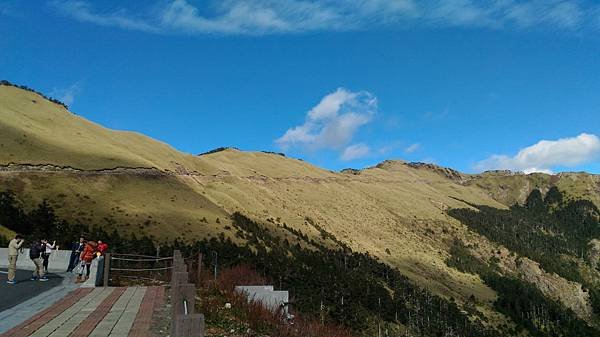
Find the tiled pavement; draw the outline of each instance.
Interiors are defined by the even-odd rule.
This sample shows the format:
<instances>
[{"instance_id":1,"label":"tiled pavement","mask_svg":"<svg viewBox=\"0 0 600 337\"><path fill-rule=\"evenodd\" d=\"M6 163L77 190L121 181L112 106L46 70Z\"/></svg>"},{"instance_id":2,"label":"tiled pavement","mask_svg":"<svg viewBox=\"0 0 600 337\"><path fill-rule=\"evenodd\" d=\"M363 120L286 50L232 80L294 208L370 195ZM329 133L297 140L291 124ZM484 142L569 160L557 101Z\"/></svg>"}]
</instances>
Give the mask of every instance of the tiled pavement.
<instances>
[{"instance_id":1,"label":"tiled pavement","mask_svg":"<svg viewBox=\"0 0 600 337\"><path fill-rule=\"evenodd\" d=\"M3 334L0 337L76 337L92 336L97 337L118 337L151 336L150 327L154 310L163 304L164 292L164 287L129 287L127 288L80 288L72 292L61 300L33 317Z\"/></svg>"}]
</instances>

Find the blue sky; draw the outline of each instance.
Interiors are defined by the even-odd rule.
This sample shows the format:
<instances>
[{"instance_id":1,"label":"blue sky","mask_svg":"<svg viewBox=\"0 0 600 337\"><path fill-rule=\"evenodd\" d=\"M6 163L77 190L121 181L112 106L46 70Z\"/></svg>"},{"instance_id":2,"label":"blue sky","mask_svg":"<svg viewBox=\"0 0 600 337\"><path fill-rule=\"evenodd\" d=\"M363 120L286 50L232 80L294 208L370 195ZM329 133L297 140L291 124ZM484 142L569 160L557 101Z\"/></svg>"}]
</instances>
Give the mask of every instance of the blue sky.
<instances>
[{"instance_id":1,"label":"blue sky","mask_svg":"<svg viewBox=\"0 0 600 337\"><path fill-rule=\"evenodd\" d=\"M582 170L600 174L600 6L593 1L433 0L277 0L164 0L141 2L103 1L67 1L31 2L0 0L0 78L31 87L66 101L74 112L110 128L139 131L194 155L224 145L249 150L280 151L330 169L370 166L387 158L431 162L469 172L493 169L552 172Z\"/></svg>"}]
</instances>

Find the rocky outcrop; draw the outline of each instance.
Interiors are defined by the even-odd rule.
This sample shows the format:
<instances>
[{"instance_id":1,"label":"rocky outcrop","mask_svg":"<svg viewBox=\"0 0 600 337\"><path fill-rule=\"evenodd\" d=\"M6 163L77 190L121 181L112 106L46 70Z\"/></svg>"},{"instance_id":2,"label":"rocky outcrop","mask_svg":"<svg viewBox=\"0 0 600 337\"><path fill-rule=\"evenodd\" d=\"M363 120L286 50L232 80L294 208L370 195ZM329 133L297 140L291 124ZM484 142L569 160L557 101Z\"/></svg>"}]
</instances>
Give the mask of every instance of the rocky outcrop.
<instances>
[{"instance_id":1,"label":"rocky outcrop","mask_svg":"<svg viewBox=\"0 0 600 337\"><path fill-rule=\"evenodd\" d=\"M417 169L425 170L429 170L445 177L458 183L462 183L466 181L465 176L456 170L440 166L434 164L419 162L412 162L405 165Z\"/></svg>"},{"instance_id":2,"label":"rocky outcrop","mask_svg":"<svg viewBox=\"0 0 600 337\"><path fill-rule=\"evenodd\" d=\"M519 257L505 265L510 271L516 273L518 277L524 281L534 284L545 295L559 301L568 308L569 308L581 318L591 323L593 316L593 309L590 302L589 293L583 288L581 284L567 280L554 273L549 273L543 270L538 263L527 258Z\"/></svg>"}]
</instances>

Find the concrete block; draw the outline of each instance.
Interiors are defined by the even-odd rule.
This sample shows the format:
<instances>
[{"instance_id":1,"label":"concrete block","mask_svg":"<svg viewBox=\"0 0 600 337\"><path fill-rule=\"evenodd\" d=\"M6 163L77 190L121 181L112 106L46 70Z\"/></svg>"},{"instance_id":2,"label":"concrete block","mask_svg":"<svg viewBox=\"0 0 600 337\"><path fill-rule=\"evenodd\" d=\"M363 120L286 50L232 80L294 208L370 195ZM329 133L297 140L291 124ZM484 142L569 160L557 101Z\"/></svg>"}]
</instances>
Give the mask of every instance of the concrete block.
<instances>
[{"instance_id":1,"label":"concrete block","mask_svg":"<svg viewBox=\"0 0 600 337\"><path fill-rule=\"evenodd\" d=\"M188 283L189 276L187 272L173 272L171 276L171 287L177 286L179 284L183 284Z\"/></svg>"},{"instance_id":2,"label":"concrete block","mask_svg":"<svg viewBox=\"0 0 600 337\"><path fill-rule=\"evenodd\" d=\"M98 270L98 260L97 258L93 260L92 259L92 263L90 267L90 275L88 280L81 285L81 287L84 287L91 288L96 286L96 281Z\"/></svg>"},{"instance_id":3,"label":"concrete block","mask_svg":"<svg viewBox=\"0 0 600 337\"><path fill-rule=\"evenodd\" d=\"M188 314L193 314L195 309L195 305L196 289L195 285L187 283L188 284L180 284L176 286L172 289L172 306L173 308L172 313L174 318L181 314L185 314L184 299L187 303Z\"/></svg>"},{"instance_id":4,"label":"concrete block","mask_svg":"<svg viewBox=\"0 0 600 337\"><path fill-rule=\"evenodd\" d=\"M236 291L245 293L248 297L248 301L254 301L261 302L264 306L273 311L276 311L282 309L284 313L287 313L287 306L289 302L289 291L274 291L272 286L266 285L268 286L235 286Z\"/></svg>"},{"instance_id":5,"label":"concrete block","mask_svg":"<svg viewBox=\"0 0 600 337\"><path fill-rule=\"evenodd\" d=\"M245 292L252 293L256 291L274 291L274 287L271 285L262 285L260 286L237 286L236 285L235 290L239 292Z\"/></svg>"},{"instance_id":6,"label":"concrete block","mask_svg":"<svg viewBox=\"0 0 600 337\"><path fill-rule=\"evenodd\" d=\"M204 321L204 315L200 314L194 314L190 315L184 315L178 316L174 319L173 324L172 337L204 337L205 324Z\"/></svg>"}]
</instances>

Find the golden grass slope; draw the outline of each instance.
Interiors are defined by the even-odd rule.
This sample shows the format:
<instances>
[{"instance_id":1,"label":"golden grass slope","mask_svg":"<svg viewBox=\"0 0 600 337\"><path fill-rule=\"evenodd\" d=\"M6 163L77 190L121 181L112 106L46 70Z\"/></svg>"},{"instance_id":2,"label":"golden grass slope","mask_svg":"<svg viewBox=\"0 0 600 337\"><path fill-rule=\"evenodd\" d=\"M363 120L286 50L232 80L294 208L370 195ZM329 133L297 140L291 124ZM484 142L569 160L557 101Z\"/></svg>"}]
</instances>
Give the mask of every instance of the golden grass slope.
<instances>
[{"instance_id":1,"label":"golden grass slope","mask_svg":"<svg viewBox=\"0 0 600 337\"><path fill-rule=\"evenodd\" d=\"M109 130L73 114L33 93L12 87L0 86L0 189L11 188L31 207L45 198L58 208L59 214L69 220L118 227L120 231L152 234L158 239L180 238L194 240L224 233L230 237L228 214L239 211L273 228L285 223L316 238L320 235L315 223L359 251L366 251L397 267L416 282L441 295L465 302L472 294L477 298L479 309L496 322L504 322L503 317L491 308L496 294L477 277L459 272L446 266L449 246L454 238L478 244L480 254L486 259L500 249L445 214L446 208L469 207L459 200L496 207L503 207L522 198L525 180L533 187L538 176L519 176L463 175L454 171L428 166L412 166L400 161L387 161L375 167L353 172L337 173L319 168L302 161L273 154L228 150L201 156L182 153L165 144L136 133ZM561 279L551 279L553 288L564 292L549 295L574 297L578 294L575 286ZM597 189L580 187L589 183L586 176L578 176L573 191L598 201ZM570 188L572 177L541 176L539 184L561 183ZM584 298L572 306L586 306Z\"/></svg>"},{"instance_id":2,"label":"golden grass slope","mask_svg":"<svg viewBox=\"0 0 600 337\"><path fill-rule=\"evenodd\" d=\"M34 93L13 87L0 85L0 150L0 159L1 163L52 164L90 170L120 167L154 167L166 170L176 170L179 165L183 165L194 170L200 163L194 160L193 156L182 153L165 144L133 132L115 131L107 129L69 112L63 107L48 101Z\"/></svg>"}]
</instances>

